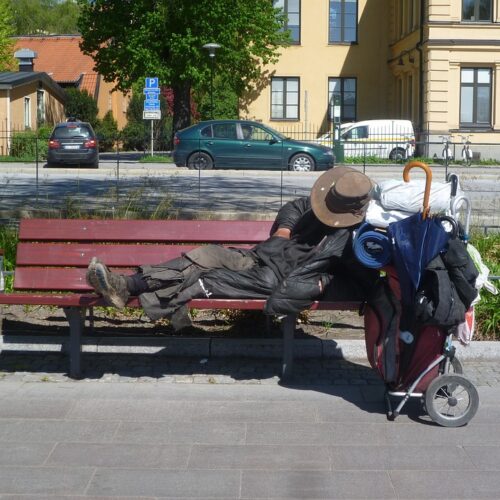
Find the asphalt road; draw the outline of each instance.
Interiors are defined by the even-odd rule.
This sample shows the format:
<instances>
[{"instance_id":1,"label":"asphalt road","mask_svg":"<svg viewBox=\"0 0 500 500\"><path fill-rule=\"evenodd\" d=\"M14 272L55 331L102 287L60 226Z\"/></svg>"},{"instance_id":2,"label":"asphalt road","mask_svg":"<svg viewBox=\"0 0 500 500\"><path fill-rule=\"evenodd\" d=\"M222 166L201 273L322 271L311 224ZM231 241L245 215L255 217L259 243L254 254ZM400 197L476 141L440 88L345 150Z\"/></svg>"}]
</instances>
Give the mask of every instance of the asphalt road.
<instances>
[{"instance_id":1,"label":"asphalt road","mask_svg":"<svg viewBox=\"0 0 500 500\"><path fill-rule=\"evenodd\" d=\"M165 163L139 163L136 155L122 154L119 162L111 156L101 158L100 169L76 168L45 168L44 164L24 163L0 163L0 219L18 218L25 210L42 212L55 209L89 209L128 212L129 217L147 207L151 211L167 207L170 212L188 213L200 217L216 216L251 218L272 218L283 203L296 197L307 195L314 182L321 172L307 173L253 170L227 170L193 171ZM471 198L473 210L472 215L472 225L500 226L500 166L482 167L453 167L447 171L459 174L462 187ZM355 166L377 181L401 178L403 165L363 165ZM447 172L443 166L433 166L434 180L444 181ZM411 174L412 178L424 177L424 172L414 168Z\"/></svg>"}]
</instances>

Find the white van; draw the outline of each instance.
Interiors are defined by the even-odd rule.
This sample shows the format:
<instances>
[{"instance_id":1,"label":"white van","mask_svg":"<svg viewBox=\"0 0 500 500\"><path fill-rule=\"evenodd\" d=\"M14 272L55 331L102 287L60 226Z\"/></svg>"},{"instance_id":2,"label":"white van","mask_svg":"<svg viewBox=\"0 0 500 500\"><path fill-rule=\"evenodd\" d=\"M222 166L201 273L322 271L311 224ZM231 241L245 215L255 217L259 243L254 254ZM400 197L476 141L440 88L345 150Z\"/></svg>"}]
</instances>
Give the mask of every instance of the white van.
<instances>
[{"instance_id":1,"label":"white van","mask_svg":"<svg viewBox=\"0 0 500 500\"><path fill-rule=\"evenodd\" d=\"M410 158L415 153L415 136L412 123L408 120L367 120L354 123L341 124L341 137L344 148L344 157L374 156L380 158L388 158L394 160L398 160Z\"/></svg>"}]
</instances>

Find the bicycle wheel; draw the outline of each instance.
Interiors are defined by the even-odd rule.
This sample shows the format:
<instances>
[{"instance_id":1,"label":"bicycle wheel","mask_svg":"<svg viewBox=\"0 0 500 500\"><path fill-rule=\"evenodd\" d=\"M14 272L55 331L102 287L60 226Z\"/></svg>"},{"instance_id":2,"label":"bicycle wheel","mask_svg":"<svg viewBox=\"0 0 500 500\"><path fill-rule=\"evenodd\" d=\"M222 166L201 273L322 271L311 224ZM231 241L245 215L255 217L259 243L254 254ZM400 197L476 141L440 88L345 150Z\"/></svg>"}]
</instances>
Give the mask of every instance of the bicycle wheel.
<instances>
[{"instance_id":1,"label":"bicycle wheel","mask_svg":"<svg viewBox=\"0 0 500 500\"><path fill-rule=\"evenodd\" d=\"M446 146L445 146L442 152L442 159L444 163L449 164L452 159L451 152L451 150Z\"/></svg>"},{"instance_id":2,"label":"bicycle wheel","mask_svg":"<svg viewBox=\"0 0 500 500\"><path fill-rule=\"evenodd\" d=\"M466 153L467 161L467 166L471 166L472 162L472 153L469 148L468 150L467 148L467 155Z\"/></svg>"},{"instance_id":3,"label":"bicycle wheel","mask_svg":"<svg viewBox=\"0 0 500 500\"><path fill-rule=\"evenodd\" d=\"M473 417L477 411L479 404L479 397L475 386L467 379L461 375L454 374L440 375L430 383L425 393L425 404L428 414L432 420L442 426L449 427L458 427L467 424Z\"/></svg>"},{"instance_id":4,"label":"bicycle wheel","mask_svg":"<svg viewBox=\"0 0 500 500\"><path fill-rule=\"evenodd\" d=\"M462 161L464 165L469 166L471 165L472 161L472 155L469 150L465 147L464 147L462 151Z\"/></svg>"}]
</instances>

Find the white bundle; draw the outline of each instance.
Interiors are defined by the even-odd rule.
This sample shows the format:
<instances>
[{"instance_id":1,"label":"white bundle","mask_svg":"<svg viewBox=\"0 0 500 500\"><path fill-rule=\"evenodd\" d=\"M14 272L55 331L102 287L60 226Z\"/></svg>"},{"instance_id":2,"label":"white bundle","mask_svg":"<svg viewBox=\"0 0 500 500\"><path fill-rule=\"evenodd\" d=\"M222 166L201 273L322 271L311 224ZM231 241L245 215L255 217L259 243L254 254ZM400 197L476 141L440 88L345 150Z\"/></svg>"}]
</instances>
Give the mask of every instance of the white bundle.
<instances>
[{"instance_id":1,"label":"white bundle","mask_svg":"<svg viewBox=\"0 0 500 500\"><path fill-rule=\"evenodd\" d=\"M365 221L375 227L380 228L386 228L390 223L398 221L409 217L413 213L394 210L387 210L383 207L379 201L375 200L371 200L368 206L365 217Z\"/></svg>"},{"instance_id":2,"label":"white bundle","mask_svg":"<svg viewBox=\"0 0 500 500\"><path fill-rule=\"evenodd\" d=\"M374 198L379 201L382 207L386 210L393 210L405 212L416 213L422 210L426 181L418 179L407 182L391 179L379 182L374 191ZM431 186L429 202L431 213L450 212L451 188L451 183L432 182ZM458 187L456 195L458 197L464 194Z\"/></svg>"}]
</instances>

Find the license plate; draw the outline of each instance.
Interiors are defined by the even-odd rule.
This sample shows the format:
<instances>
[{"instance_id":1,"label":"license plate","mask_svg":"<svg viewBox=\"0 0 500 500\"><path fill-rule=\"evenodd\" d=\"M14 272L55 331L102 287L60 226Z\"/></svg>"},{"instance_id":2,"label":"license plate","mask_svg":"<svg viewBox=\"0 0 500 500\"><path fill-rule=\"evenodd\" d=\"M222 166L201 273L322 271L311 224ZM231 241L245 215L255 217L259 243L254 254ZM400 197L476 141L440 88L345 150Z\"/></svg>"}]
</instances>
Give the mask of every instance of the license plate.
<instances>
[{"instance_id":1,"label":"license plate","mask_svg":"<svg viewBox=\"0 0 500 500\"><path fill-rule=\"evenodd\" d=\"M66 145L65 144L64 149L78 149L81 147L78 145Z\"/></svg>"}]
</instances>

